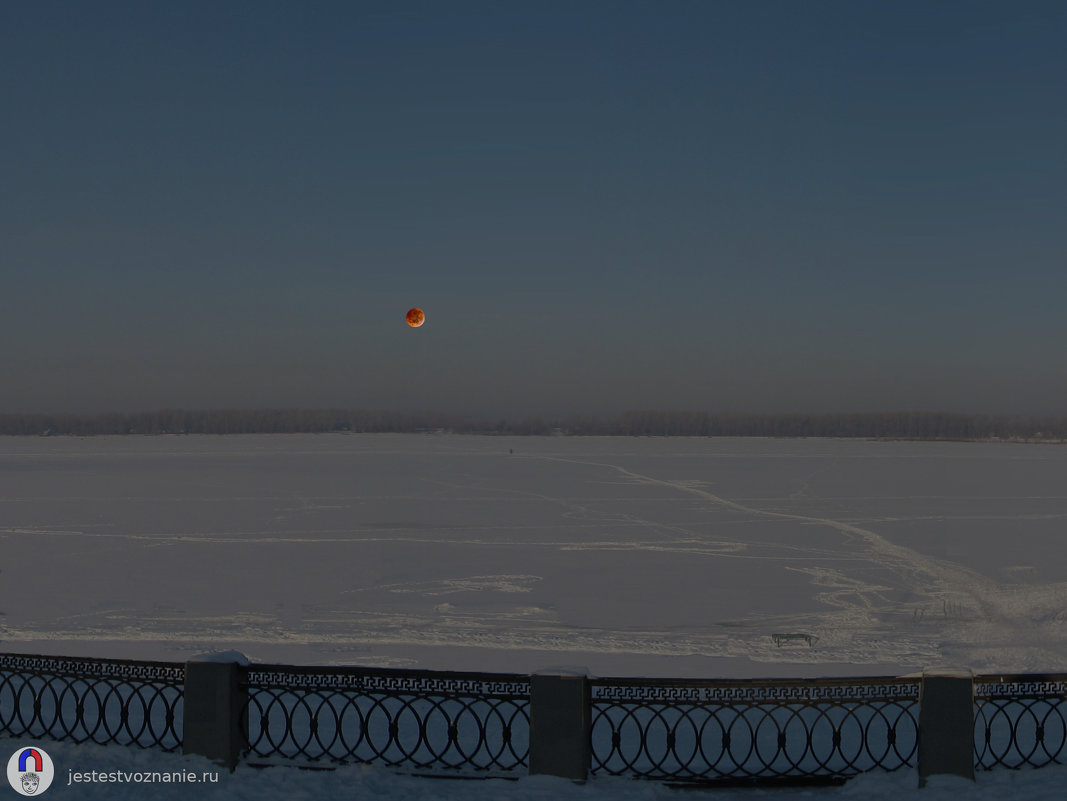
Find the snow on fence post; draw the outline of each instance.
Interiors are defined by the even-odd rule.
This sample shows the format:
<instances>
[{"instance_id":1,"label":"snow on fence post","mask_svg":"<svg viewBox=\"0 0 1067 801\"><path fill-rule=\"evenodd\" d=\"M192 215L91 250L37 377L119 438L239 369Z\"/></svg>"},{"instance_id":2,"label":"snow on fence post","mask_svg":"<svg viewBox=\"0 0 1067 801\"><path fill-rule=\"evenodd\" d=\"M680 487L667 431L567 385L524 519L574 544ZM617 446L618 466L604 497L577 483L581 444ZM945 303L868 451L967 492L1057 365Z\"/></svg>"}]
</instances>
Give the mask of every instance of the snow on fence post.
<instances>
[{"instance_id":1,"label":"snow on fence post","mask_svg":"<svg viewBox=\"0 0 1067 801\"><path fill-rule=\"evenodd\" d=\"M953 774L974 780L974 720L973 675L970 670L935 669L924 672L920 700L918 749L919 787L925 786L927 777L936 774Z\"/></svg>"},{"instance_id":2,"label":"snow on fence post","mask_svg":"<svg viewBox=\"0 0 1067 801\"><path fill-rule=\"evenodd\" d=\"M587 779L591 758L590 734L592 702L588 671L545 671L531 676L529 766L529 774L548 774L583 782Z\"/></svg>"},{"instance_id":3,"label":"snow on fence post","mask_svg":"<svg viewBox=\"0 0 1067 801\"><path fill-rule=\"evenodd\" d=\"M230 651L217 654L198 655L185 663L185 680L182 745L183 753L201 755L234 770L244 746L247 727L247 690L243 688L240 679L240 668L249 664L248 659L238 652ZM246 721L242 727L242 713Z\"/></svg>"}]
</instances>

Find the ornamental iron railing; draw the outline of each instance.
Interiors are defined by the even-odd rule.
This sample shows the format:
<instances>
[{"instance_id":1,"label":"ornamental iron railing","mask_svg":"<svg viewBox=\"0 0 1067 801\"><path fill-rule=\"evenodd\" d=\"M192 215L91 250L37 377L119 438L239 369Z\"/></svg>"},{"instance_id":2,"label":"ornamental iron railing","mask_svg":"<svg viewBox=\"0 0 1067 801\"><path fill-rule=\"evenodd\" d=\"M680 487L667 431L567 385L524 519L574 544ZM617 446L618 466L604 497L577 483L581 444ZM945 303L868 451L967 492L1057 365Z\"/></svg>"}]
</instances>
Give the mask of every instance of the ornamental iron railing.
<instances>
[{"instance_id":1,"label":"ornamental iron railing","mask_svg":"<svg viewBox=\"0 0 1067 801\"><path fill-rule=\"evenodd\" d=\"M184 665L170 663L0 654L0 734L12 737L44 737L52 739L161 748L166 751L179 750L182 743L180 728L183 698Z\"/></svg>"},{"instance_id":2,"label":"ornamental iron railing","mask_svg":"<svg viewBox=\"0 0 1067 801\"><path fill-rule=\"evenodd\" d=\"M530 676L405 670L244 665L231 667L237 677L224 698L188 683L187 664L0 654L0 738L42 738L178 750L192 746L192 726L215 725L183 717L194 701L230 708L234 725L241 758L252 763L325 765L371 762L435 775L520 775L531 770L532 745L542 756L575 741L589 743L588 765L580 775L615 775L682 782L709 782L843 779L862 772L917 767L923 677L795 680L690 680L566 677L559 682L582 681L583 692L537 694ZM1067 674L975 675L972 694L963 693L963 710L973 708L974 766L980 769L1033 767L1067 763ZM949 739L966 741L971 719L967 713Z\"/></svg>"},{"instance_id":3,"label":"ornamental iron railing","mask_svg":"<svg viewBox=\"0 0 1067 801\"><path fill-rule=\"evenodd\" d=\"M974 746L976 767L987 769L998 767L1019 768L1024 766L1037 767L1049 764L1067 764L1067 674L978 675L974 681Z\"/></svg>"},{"instance_id":4,"label":"ornamental iron railing","mask_svg":"<svg viewBox=\"0 0 1067 801\"><path fill-rule=\"evenodd\" d=\"M414 769L446 772L471 771L488 775L528 768L530 682L528 676L348 668L308 668L256 665L247 669L245 685L247 695L248 759L279 759L312 762L371 762Z\"/></svg>"},{"instance_id":5,"label":"ornamental iron railing","mask_svg":"<svg viewBox=\"0 0 1067 801\"><path fill-rule=\"evenodd\" d=\"M628 679L592 679L592 773L687 781L710 781L847 777L876 768L891 771L916 764L920 679L869 678L795 681L711 681Z\"/></svg>"}]
</instances>

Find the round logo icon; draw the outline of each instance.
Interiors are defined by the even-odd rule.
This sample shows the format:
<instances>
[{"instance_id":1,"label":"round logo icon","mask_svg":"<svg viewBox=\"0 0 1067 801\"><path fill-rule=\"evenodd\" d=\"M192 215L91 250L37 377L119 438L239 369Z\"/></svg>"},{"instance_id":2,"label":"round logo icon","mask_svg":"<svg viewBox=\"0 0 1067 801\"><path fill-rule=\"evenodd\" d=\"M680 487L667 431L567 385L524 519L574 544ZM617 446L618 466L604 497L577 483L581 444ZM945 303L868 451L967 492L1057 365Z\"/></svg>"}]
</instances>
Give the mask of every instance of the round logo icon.
<instances>
[{"instance_id":1,"label":"round logo icon","mask_svg":"<svg viewBox=\"0 0 1067 801\"><path fill-rule=\"evenodd\" d=\"M9 783L16 791L25 796L35 796L43 794L49 787L54 777L54 768L51 758L44 750L36 746L29 746L17 749L9 760L7 767L7 775Z\"/></svg>"}]
</instances>

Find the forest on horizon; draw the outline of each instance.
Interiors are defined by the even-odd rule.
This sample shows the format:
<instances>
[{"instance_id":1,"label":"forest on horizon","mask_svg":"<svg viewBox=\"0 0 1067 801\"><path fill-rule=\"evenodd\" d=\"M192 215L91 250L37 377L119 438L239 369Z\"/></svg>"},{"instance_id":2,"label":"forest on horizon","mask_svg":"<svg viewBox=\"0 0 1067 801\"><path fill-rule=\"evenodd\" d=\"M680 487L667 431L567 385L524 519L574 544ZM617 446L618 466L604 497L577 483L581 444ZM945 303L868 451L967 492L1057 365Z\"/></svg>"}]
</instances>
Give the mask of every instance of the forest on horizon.
<instances>
[{"instance_id":1,"label":"forest on horizon","mask_svg":"<svg viewBox=\"0 0 1067 801\"><path fill-rule=\"evenodd\" d=\"M754 437L827 437L893 439L1047 441L1067 441L1067 417L1004 416L942 412L907 412L803 414L720 413L685 411L629 411L613 417L578 415L554 419L545 417L477 419L446 413L401 413L388 410L282 409L164 410L132 413L66 414L20 413L0 414L0 435L49 436L311 433L436 433L498 435Z\"/></svg>"}]
</instances>

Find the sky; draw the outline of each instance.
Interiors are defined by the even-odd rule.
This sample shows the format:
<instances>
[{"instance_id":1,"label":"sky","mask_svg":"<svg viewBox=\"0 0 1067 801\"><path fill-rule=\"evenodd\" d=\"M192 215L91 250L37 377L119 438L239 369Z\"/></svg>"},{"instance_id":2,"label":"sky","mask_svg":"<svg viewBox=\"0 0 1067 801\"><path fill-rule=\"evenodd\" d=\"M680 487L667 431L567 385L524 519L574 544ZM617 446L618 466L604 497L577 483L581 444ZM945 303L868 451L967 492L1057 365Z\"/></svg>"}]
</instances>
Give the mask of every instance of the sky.
<instances>
[{"instance_id":1,"label":"sky","mask_svg":"<svg viewBox=\"0 0 1067 801\"><path fill-rule=\"evenodd\" d=\"M784 412L915 410L1066 415L1067 265L1067 6L1060 2L793 0L514 2L93 2L15 0L0 11L0 413L290 406L436 410L480 416L611 414L630 409ZM426 325L412 330L403 317L413 305L426 311Z\"/></svg>"}]
</instances>

